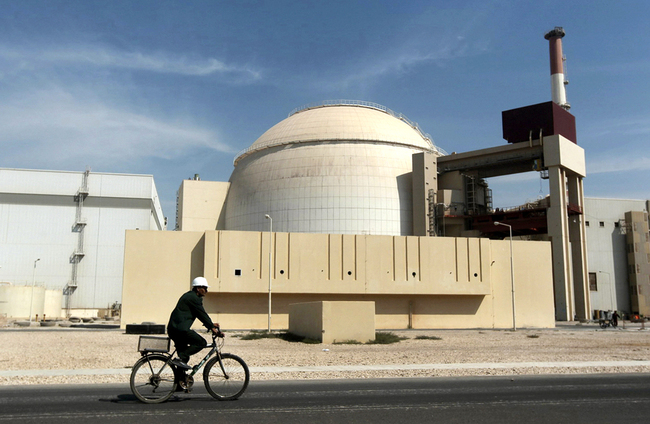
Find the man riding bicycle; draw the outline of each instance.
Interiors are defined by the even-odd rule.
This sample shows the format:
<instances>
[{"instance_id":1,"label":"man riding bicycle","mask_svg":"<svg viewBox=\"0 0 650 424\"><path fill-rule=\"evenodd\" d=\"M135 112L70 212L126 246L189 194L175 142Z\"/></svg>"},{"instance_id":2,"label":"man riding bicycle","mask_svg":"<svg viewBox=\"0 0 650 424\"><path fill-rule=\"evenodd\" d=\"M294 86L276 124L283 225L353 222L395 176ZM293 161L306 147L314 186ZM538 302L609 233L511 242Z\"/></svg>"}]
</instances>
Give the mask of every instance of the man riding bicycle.
<instances>
[{"instance_id":1,"label":"man riding bicycle","mask_svg":"<svg viewBox=\"0 0 650 424\"><path fill-rule=\"evenodd\" d=\"M179 358L175 358L171 363L183 369L192 369L187 363L189 360L190 356L202 350L207 344L206 340L200 335L190 328L197 317L205 327L216 334L221 334L219 324L214 324L209 316L206 312L203 306L203 297L207 294L209 286L207 280L203 277L197 277L191 282L192 289L181 296L175 308L172 312L167 327L167 332L169 337L174 341Z\"/></svg>"}]
</instances>

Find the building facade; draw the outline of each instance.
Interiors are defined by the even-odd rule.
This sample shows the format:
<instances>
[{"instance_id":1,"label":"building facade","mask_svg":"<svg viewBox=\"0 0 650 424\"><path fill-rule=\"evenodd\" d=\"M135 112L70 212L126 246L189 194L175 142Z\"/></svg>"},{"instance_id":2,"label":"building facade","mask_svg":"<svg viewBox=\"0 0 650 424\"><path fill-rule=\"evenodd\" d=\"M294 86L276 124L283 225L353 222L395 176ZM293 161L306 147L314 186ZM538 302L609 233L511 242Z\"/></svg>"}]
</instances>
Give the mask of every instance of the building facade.
<instances>
[{"instance_id":1,"label":"building facade","mask_svg":"<svg viewBox=\"0 0 650 424\"><path fill-rule=\"evenodd\" d=\"M0 169L0 278L6 303L12 303L12 287L34 286L36 294L50 290L59 290L63 293L62 314L93 314L95 310L108 308L121 303L125 229L165 230L165 222L152 175L141 175L14 169ZM0 312L15 317L28 317L30 308L33 315L45 311L43 304L36 301L31 305Z\"/></svg>"},{"instance_id":2,"label":"building facade","mask_svg":"<svg viewBox=\"0 0 650 424\"><path fill-rule=\"evenodd\" d=\"M614 311L650 315L650 311L645 304L645 296L650 293L650 284L648 268L648 221L647 212L650 201L646 200L591 198L585 198L585 219L589 260L589 280L591 303L595 318L602 311Z\"/></svg>"}]
</instances>

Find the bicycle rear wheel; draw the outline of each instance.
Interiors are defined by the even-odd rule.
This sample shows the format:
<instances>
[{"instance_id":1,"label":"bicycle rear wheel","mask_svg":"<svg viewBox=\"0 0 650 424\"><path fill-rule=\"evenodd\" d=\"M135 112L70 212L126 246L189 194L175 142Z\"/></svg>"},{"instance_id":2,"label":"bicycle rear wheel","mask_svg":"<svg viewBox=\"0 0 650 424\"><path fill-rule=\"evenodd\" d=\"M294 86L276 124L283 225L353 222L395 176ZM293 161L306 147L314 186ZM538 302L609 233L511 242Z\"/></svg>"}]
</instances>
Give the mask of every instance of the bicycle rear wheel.
<instances>
[{"instance_id":1,"label":"bicycle rear wheel","mask_svg":"<svg viewBox=\"0 0 650 424\"><path fill-rule=\"evenodd\" d=\"M211 396L218 400L234 400L240 397L247 388L250 378L249 370L245 362L239 356L226 353L221 355L222 367L217 356L207 363L203 373L204 384Z\"/></svg>"},{"instance_id":2,"label":"bicycle rear wheel","mask_svg":"<svg viewBox=\"0 0 650 424\"><path fill-rule=\"evenodd\" d=\"M130 379L130 386L133 393L139 400L145 403L160 403L169 399L175 391L177 386L177 382L175 376L174 367L167 363L169 357L162 355L146 355L134 364Z\"/></svg>"}]
</instances>

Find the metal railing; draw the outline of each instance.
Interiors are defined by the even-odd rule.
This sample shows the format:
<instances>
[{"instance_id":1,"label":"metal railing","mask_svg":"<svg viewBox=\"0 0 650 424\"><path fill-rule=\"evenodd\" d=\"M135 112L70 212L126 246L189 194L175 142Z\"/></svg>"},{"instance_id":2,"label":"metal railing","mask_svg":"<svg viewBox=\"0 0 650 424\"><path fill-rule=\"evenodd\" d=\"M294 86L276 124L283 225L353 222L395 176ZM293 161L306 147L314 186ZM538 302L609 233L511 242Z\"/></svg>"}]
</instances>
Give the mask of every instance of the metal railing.
<instances>
[{"instance_id":1,"label":"metal railing","mask_svg":"<svg viewBox=\"0 0 650 424\"><path fill-rule=\"evenodd\" d=\"M351 106L364 107L378 110L388 114L404 122L419 133L428 143L432 152L436 152L445 156L449 154L446 151L436 145L430 135L422 130L417 123L410 120L404 115L396 112L382 105L376 103L364 101L339 99L337 100L328 100L321 102L311 103L294 109L289 113L288 117L307 110L332 106ZM281 142L271 142L263 144L249 147L238 152L233 162L235 166L239 160L250 153L271 147L293 143Z\"/></svg>"}]
</instances>

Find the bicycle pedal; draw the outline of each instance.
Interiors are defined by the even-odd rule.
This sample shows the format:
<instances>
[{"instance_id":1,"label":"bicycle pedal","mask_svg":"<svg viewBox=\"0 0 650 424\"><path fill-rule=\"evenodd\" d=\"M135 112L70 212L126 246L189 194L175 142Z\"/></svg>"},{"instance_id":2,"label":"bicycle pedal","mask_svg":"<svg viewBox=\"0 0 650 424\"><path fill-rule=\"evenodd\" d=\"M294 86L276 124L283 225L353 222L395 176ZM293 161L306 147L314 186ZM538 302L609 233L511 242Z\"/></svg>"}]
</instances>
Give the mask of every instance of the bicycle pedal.
<instances>
[{"instance_id":1,"label":"bicycle pedal","mask_svg":"<svg viewBox=\"0 0 650 424\"><path fill-rule=\"evenodd\" d=\"M185 389L184 392L185 393L187 394L192 393L192 389L188 388L189 389Z\"/></svg>"}]
</instances>

